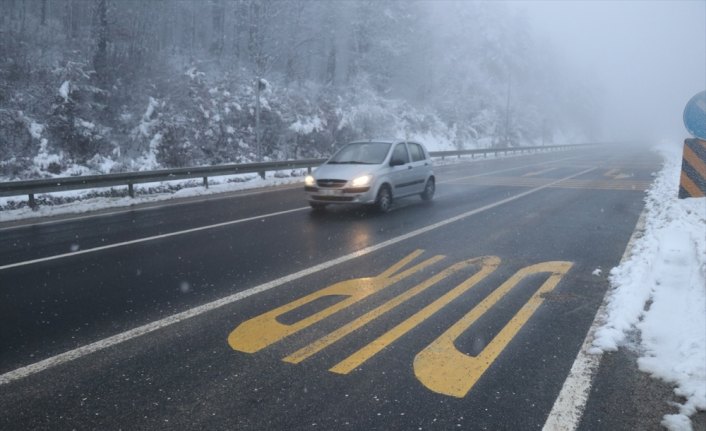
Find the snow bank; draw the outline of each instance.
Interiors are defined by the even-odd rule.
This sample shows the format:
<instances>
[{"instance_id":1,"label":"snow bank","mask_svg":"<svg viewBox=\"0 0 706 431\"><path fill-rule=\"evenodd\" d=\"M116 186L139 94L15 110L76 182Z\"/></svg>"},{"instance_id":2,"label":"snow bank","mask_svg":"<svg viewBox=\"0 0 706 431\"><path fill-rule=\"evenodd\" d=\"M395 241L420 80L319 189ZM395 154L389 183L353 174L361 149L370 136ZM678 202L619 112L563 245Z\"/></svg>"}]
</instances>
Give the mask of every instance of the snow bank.
<instances>
[{"instance_id":1,"label":"snow bank","mask_svg":"<svg viewBox=\"0 0 706 431\"><path fill-rule=\"evenodd\" d=\"M296 122L295 122L289 126L289 130L299 134L309 134L323 130L326 124L317 115L312 117L298 118Z\"/></svg>"},{"instance_id":2,"label":"snow bank","mask_svg":"<svg viewBox=\"0 0 706 431\"><path fill-rule=\"evenodd\" d=\"M692 430L690 417L698 410L706 410L706 198L677 200L681 161L681 145L662 145L657 149L665 159L664 166L650 190L646 199L644 235L636 240L630 257L611 271L610 278L613 289L608 298L604 325L595 333L594 351L614 350L625 344L626 334L634 329L640 333L639 345L629 346L640 353L638 364L641 370L674 385L675 394L685 398L685 402L679 405L679 414L665 415L662 425L671 430Z\"/></svg>"}]
</instances>

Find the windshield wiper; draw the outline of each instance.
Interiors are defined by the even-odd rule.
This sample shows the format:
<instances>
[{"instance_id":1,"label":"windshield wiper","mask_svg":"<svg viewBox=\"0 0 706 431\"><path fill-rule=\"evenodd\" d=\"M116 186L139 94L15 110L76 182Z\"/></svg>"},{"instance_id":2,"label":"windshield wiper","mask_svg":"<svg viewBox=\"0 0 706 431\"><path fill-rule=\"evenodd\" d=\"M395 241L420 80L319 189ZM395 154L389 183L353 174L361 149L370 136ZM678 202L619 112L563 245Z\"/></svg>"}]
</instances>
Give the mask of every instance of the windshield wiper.
<instances>
[{"instance_id":1,"label":"windshield wiper","mask_svg":"<svg viewBox=\"0 0 706 431\"><path fill-rule=\"evenodd\" d=\"M337 161L339 162L334 162L332 163L341 164L376 164L376 163L361 161ZM331 163L330 161L329 163Z\"/></svg>"}]
</instances>

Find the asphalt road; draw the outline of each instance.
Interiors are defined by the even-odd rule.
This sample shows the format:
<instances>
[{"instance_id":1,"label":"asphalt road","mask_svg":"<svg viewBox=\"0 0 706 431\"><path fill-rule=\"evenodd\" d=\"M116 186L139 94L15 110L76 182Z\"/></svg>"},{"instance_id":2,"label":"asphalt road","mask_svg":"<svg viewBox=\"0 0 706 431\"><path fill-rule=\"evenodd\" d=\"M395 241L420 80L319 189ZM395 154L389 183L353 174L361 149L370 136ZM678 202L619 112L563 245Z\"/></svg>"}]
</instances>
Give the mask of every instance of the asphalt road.
<instances>
[{"instance_id":1,"label":"asphalt road","mask_svg":"<svg viewBox=\"0 0 706 431\"><path fill-rule=\"evenodd\" d=\"M644 193L660 163L656 155L642 149L601 147L437 166L437 198L429 205L414 197L397 201L392 212L383 215L350 207L337 207L320 214L309 211L300 187L267 190L25 226L0 227L0 429L235 429L242 430L345 429L363 430L542 429L608 286L607 272L619 262L643 207ZM588 411L587 418L600 421L600 412Z\"/></svg>"}]
</instances>

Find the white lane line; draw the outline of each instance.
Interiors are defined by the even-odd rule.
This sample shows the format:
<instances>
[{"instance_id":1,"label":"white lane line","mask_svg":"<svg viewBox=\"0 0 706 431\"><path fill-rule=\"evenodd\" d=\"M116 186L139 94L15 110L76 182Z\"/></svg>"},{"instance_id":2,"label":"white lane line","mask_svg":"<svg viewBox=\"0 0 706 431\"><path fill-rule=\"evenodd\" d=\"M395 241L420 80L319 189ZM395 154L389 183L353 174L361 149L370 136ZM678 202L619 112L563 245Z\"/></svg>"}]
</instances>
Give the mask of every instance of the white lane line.
<instances>
[{"instance_id":1,"label":"white lane line","mask_svg":"<svg viewBox=\"0 0 706 431\"><path fill-rule=\"evenodd\" d=\"M602 357L602 353L594 354L588 353L591 348L596 330L603 324L606 313L607 298L610 288L606 293L583 343L549 415L542 431L575 431L579 425L586 407L594 379L598 371ZM634 243L644 232L646 210L643 210L621 260L621 264L631 256Z\"/></svg>"},{"instance_id":2,"label":"white lane line","mask_svg":"<svg viewBox=\"0 0 706 431\"><path fill-rule=\"evenodd\" d=\"M57 255L4 265L0 265L0 271L7 269L69 257L123 246L165 238L199 231L221 227L284 214L291 212L300 211L310 207L301 207L299 208L232 221L190 229L154 236L87 249L74 252L70 252ZM439 182L446 183L464 179L490 175L498 173L526 168L528 166L533 166L573 159L575 156L558 160L554 160L523 166L504 169ZM95 217L99 215L89 215L84 218ZM54 223L50 221L44 223Z\"/></svg>"},{"instance_id":3,"label":"white lane line","mask_svg":"<svg viewBox=\"0 0 706 431\"><path fill-rule=\"evenodd\" d=\"M469 211L440 222L435 223L408 233L360 250L260 285L162 319L78 348L21 368L0 375L0 386L40 372L50 368L108 348L118 344L155 331L241 300L248 297L271 289L332 267L426 233L537 192L547 188L556 183L580 176L596 169L591 168L551 183L529 190L474 210Z\"/></svg>"},{"instance_id":4,"label":"white lane line","mask_svg":"<svg viewBox=\"0 0 706 431\"><path fill-rule=\"evenodd\" d=\"M444 183L451 183L467 179L472 178L487 176L495 174L528 168L529 167L538 166L564 161L571 160L579 157L569 157L567 158L547 161L531 164L526 165L486 172L468 176L454 178L438 182L441 184Z\"/></svg>"},{"instance_id":5,"label":"white lane line","mask_svg":"<svg viewBox=\"0 0 706 431\"><path fill-rule=\"evenodd\" d=\"M252 217L225 222L183 230L122 242L71 252L36 259L8 264L0 266L0 270L2 270L65 258L105 250L171 237L181 235L242 223L250 221L263 219L303 210L310 208L307 206L278 212L260 215Z\"/></svg>"}]
</instances>

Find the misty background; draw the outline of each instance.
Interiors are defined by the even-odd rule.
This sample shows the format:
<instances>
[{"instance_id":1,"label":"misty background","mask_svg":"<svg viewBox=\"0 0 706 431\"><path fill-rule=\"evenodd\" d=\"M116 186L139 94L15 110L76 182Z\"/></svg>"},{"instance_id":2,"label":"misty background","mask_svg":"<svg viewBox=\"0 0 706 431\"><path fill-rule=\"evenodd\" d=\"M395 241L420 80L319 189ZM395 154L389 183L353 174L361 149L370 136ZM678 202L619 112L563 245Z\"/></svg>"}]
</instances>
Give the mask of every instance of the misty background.
<instances>
[{"instance_id":1,"label":"misty background","mask_svg":"<svg viewBox=\"0 0 706 431\"><path fill-rule=\"evenodd\" d=\"M422 140L432 150L484 148L609 140L685 138L680 116L687 99L706 87L706 1L546 2L533 1L501 2L377 0L335 1L295 0L272 1L236 0L0 0L0 180L327 156L348 140L375 137L396 137Z\"/></svg>"}]
</instances>

